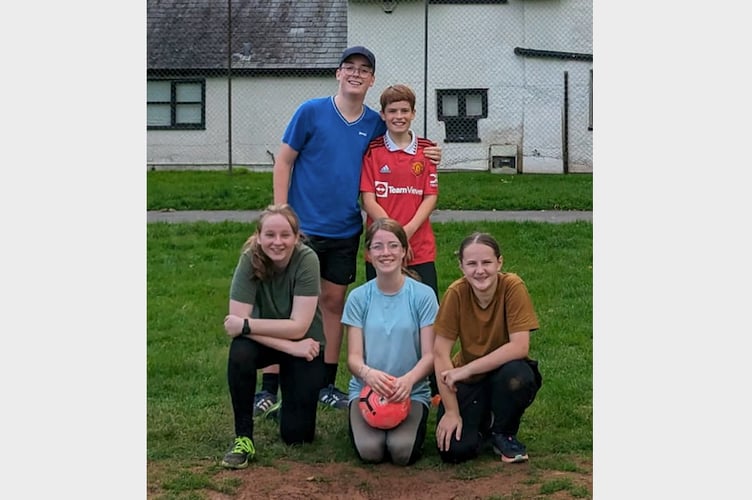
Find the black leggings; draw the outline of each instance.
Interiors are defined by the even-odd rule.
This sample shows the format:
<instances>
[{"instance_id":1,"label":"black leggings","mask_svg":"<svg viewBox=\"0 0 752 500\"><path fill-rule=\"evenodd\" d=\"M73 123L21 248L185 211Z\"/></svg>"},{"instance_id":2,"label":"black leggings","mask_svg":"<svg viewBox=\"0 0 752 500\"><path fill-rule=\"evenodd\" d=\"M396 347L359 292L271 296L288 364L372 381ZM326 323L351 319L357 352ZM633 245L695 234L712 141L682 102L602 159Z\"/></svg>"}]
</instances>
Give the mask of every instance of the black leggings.
<instances>
[{"instance_id":1,"label":"black leggings","mask_svg":"<svg viewBox=\"0 0 752 500\"><path fill-rule=\"evenodd\" d=\"M279 364L280 387L282 400L279 417L281 439L287 444L296 444L314 441L319 390L323 383L325 371L322 349L319 355L310 362L303 358L290 355L263 345L246 337L238 336L233 339L230 346L227 371L228 382L234 414L236 436L254 437L253 406L257 380L257 370L270 365Z\"/></svg>"},{"instance_id":2,"label":"black leggings","mask_svg":"<svg viewBox=\"0 0 752 500\"><path fill-rule=\"evenodd\" d=\"M513 360L490 372L479 383L457 383L457 399L463 426L461 440L452 437L448 450L438 452L444 462L459 463L475 457L479 454L484 435L489 432L513 435L517 434L524 412L533 402L542 382L537 366L537 362L530 360ZM444 404L439 404L437 416L437 426L445 412Z\"/></svg>"}]
</instances>

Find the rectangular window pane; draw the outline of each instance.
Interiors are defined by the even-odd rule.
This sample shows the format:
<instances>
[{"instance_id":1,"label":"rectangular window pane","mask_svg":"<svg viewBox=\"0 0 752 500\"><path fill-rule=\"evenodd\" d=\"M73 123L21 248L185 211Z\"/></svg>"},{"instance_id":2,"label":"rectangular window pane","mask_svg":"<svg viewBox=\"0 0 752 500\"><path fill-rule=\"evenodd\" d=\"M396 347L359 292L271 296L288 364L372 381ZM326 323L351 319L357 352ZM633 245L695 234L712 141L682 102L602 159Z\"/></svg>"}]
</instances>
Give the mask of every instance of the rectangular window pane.
<instances>
[{"instance_id":1,"label":"rectangular window pane","mask_svg":"<svg viewBox=\"0 0 752 500\"><path fill-rule=\"evenodd\" d=\"M184 104L176 106L176 124L201 124L201 104Z\"/></svg>"},{"instance_id":2,"label":"rectangular window pane","mask_svg":"<svg viewBox=\"0 0 752 500\"><path fill-rule=\"evenodd\" d=\"M149 104L147 107L147 126L171 126L170 109L171 109L169 104Z\"/></svg>"},{"instance_id":3,"label":"rectangular window pane","mask_svg":"<svg viewBox=\"0 0 752 500\"><path fill-rule=\"evenodd\" d=\"M171 89L171 85L169 81L147 81L147 102L170 102L171 98L170 89Z\"/></svg>"},{"instance_id":4,"label":"rectangular window pane","mask_svg":"<svg viewBox=\"0 0 752 500\"><path fill-rule=\"evenodd\" d=\"M198 83L185 83L183 84L176 84L176 98L177 102L201 102L201 85Z\"/></svg>"},{"instance_id":5,"label":"rectangular window pane","mask_svg":"<svg viewBox=\"0 0 752 500\"><path fill-rule=\"evenodd\" d=\"M442 98L442 111L444 116L458 116L458 95L443 95Z\"/></svg>"},{"instance_id":6,"label":"rectangular window pane","mask_svg":"<svg viewBox=\"0 0 752 500\"><path fill-rule=\"evenodd\" d=\"M173 129L178 130L199 129L204 127L205 114L204 91L205 93L204 81L190 80L175 80L147 79L147 129Z\"/></svg>"},{"instance_id":7,"label":"rectangular window pane","mask_svg":"<svg viewBox=\"0 0 752 500\"><path fill-rule=\"evenodd\" d=\"M483 116L482 96L476 94L466 95L466 116Z\"/></svg>"}]
</instances>

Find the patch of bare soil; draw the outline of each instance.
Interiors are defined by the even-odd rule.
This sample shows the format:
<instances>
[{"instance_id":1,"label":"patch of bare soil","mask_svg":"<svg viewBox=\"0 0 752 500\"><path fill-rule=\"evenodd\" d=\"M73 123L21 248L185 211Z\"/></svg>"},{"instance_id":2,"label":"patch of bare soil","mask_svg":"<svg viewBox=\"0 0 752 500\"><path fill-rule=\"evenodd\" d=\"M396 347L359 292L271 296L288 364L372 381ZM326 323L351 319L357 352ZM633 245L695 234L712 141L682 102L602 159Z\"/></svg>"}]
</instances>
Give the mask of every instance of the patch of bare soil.
<instances>
[{"instance_id":1,"label":"patch of bare soil","mask_svg":"<svg viewBox=\"0 0 752 500\"><path fill-rule=\"evenodd\" d=\"M520 464L505 464L500 461L488 467L479 467L473 478L460 478L450 470L427 470L383 464L372 467L361 467L343 463L319 464L281 463L274 467L251 465L248 469L237 471L222 470L213 477L219 484L238 479L243 483L231 495L210 491L203 492L212 500L289 499L331 499L364 500L379 499L410 500L421 499L444 500L495 499L536 499L559 500L578 498L593 498L592 462L579 463L579 472L565 472L535 467L531 462Z\"/></svg>"}]
</instances>

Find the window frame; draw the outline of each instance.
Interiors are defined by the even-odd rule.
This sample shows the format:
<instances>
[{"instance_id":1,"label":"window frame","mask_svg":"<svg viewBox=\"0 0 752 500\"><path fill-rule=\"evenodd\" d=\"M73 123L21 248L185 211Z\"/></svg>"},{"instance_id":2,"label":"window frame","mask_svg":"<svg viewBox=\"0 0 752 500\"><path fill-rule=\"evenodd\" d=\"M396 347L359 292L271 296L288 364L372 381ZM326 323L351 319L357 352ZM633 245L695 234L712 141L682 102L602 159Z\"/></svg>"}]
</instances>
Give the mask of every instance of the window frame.
<instances>
[{"instance_id":1,"label":"window frame","mask_svg":"<svg viewBox=\"0 0 752 500\"><path fill-rule=\"evenodd\" d=\"M458 142L456 143L482 142L479 136L477 125L478 120L488 117L488 88L473 88L455 89L436 89L437 107L437 120L445 123L445 137L444 142ZM481 115L467 115L467 97L477 95L481 97ZM446 96L457 96L457 115L448 115L444 113L443 98Z\"/></svg>"},{"instance_id":2,"label":"window frame","mask_svg":"<svg viewBox=\"0 0 752 500\"><path fill-rule=\"evenodd\" d=\"M151 82L170 82L170 101L149 101L147 96L147 116L149 104L160 105L168 104L170 107L170 125L149 125L147 122L147 130L206 130L206 80L198 78L175 79L173 78L148 78L147 85ZM179 106L184 105L196 105L200 105L200 122L192 123L177 123L177 111ZM177 101L177 87L182 84L199 84L201 92L200 101Z\"/></svg>"}]
</instances>

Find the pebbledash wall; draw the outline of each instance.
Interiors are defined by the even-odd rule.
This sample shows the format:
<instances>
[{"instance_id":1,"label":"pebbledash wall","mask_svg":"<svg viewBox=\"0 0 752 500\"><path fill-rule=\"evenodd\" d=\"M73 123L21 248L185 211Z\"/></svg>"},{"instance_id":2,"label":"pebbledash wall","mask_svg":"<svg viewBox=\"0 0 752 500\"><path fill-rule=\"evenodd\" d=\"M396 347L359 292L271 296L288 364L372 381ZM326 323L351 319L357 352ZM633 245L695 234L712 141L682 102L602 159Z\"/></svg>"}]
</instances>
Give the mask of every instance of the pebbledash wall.
<instances>
[{"instance_id":1,"label":"pebbledash wall","mask_svg":"<svg viewBox=\"0 0 752 500\"><path fill-rule=\"evenodd\" d=\"M376 81L365 102L379 110L378 98L384 87L396 83L410 84L418 97L414 131L443 145L442 170L498 170L498 155L514 155L516 173L593 172L592 110L592 0L510 0L506 2L431 2L402 0L395 2L365 0L347 2L347 45L366 45L377 55ZM232 78L232 164L258 170L270 169L286 124L299 103L308 98L335 94L337 86L333 70L318 76L237 76ZM147 135L147 167L157 169L192 168L227 168L228 156L227 77L206 77L206 130L148 130ZM439 115L439 92L479 89L487 98L486 116L477 119L477 142L448 142L446 124ZM506 167L500 171L514 173Z\"/></svg>"},{"instance_id":2,"label":"pebbledash wall","mask_svg":"<svg viewBox=\"0 0 752 500\"><path fill-rule=\"evenodd\" d=\"M308 98L334 94L338 90L333 70L330 77L232 77L232 153L233 165L261 171L270 170L286 125L299 103ZM228 138L228 86L226 77L206 77L206 130L149 130L147 142L147 166L154 169L227 169L229 153Z\"/></svg>"}]
</instances>

